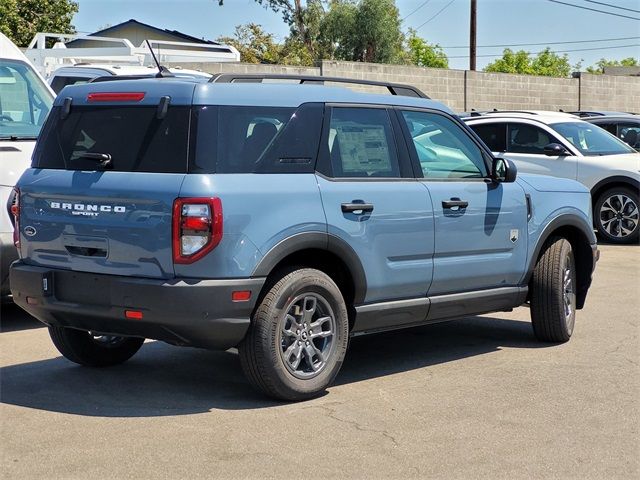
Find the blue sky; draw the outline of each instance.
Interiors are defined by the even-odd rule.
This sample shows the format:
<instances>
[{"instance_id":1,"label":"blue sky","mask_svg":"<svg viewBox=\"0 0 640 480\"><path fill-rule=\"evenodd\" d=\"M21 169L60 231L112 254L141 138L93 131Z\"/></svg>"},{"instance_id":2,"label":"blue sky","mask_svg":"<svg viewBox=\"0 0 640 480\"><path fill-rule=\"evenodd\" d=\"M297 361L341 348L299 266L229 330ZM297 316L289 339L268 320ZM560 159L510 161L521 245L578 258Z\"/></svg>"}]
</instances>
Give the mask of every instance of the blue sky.
<instances>
[{"instance_id":1,"label":"blue sky","mask_svg":"<svg viewBox=\"0 0 640 480\"><path fill-rule=\"evenodd\" d=\"M478 0L478 45L540 43L547 42L555 51L596 48L600 50L568 52L572 65L583 59L583 66L591 65L602 57L619 59L632 56L640 57L640 38L614 41L602 41L589 43L555 44L550 42L566 42L580 40L597 40L627 37L640 37L640 21L596 13L542 0ZM224 7L218 7L218 0L77 0L80 8L73 22L79 31L90 33L107 24L116 24L131 18L163 28L175 29L191 35L212 39L232 33L236 25L251 22L259 23L281 41L289 30L278 15L264 9L253 0L225 0ZM396 0L405 28L418 27L441 11L437 16L418 29L418 33L429 42L438 43L444 47L468 46L469 0L428 0L424 6L413 13L426 0ZM468 69L468 58L451 58L468 55L468 48L446 48L451 68ZM640 14L620 9L609 8L582 0L563 0L564 2L640 18ZM478 48L478 69L495 59L479 55L501 54L503 47ZM624 8L640 11L640 0L599 0ZM532 46L513 47L537 52L545 46ZM628 45L625 49L613 47Z\"/></svg>"}]
</instances>

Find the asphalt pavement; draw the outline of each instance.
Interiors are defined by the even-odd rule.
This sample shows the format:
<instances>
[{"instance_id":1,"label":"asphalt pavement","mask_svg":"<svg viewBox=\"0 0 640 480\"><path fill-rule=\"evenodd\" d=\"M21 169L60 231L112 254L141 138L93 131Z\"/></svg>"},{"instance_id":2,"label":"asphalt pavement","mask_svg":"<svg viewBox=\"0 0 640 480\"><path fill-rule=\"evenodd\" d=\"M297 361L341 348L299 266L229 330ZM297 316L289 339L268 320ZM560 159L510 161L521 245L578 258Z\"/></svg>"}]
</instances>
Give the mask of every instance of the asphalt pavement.
<instances>
[{"instance_id":1,"label":"asphalt pavement","mask_svg":"<svg viewBox=\"0 0 640 480\"><path fill-rule=\"evenodd\" d=\"M0 475L3 479L238 478L325 478L431 478L454 479L485 478L640 479L640 247L604 246L585 310L579 311L572 341L562 345L541 344L532 335L528 308L354 339L336 384L317 400L293 404L270 401L251 389L242 374L236 353L173 347L159 342L147 342L136 356L124 365L105 369L87 369L68 362L53 347L46 329L15 307L2 305L0 343Z\"/></svg>"}]
</instances>

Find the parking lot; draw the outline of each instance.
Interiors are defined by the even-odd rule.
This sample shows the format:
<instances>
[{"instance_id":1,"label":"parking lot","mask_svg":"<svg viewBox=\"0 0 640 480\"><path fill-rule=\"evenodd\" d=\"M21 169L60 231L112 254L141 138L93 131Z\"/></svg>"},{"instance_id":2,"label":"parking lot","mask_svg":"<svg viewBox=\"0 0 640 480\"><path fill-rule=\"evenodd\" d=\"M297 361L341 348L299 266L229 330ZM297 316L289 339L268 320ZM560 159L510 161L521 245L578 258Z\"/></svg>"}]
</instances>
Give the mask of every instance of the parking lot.
<instances>
[{"instance_id":1,"label":"parking lot","mask_svg":"<svg viewBox=\"0 0 640 480\"><path fill-rule=\"evenodd\" d=\"M336 385L322 398L298 404L283 404L264 399L247 385L235 353L176 348L157 342L148 342L137 356L122 366L101 370L84 369L65 361L52 346L46 330L13 307L2 307L1 362L1 469L3 478L161 478L165 477L314 478L344 477L365 478L639 478L640 377L638 328L640 316L640 247L604 246L586 308L579 313L573 339L565 345L538 344L533 337L527 309L354 339Z\"/></svg>"}]
</instances>

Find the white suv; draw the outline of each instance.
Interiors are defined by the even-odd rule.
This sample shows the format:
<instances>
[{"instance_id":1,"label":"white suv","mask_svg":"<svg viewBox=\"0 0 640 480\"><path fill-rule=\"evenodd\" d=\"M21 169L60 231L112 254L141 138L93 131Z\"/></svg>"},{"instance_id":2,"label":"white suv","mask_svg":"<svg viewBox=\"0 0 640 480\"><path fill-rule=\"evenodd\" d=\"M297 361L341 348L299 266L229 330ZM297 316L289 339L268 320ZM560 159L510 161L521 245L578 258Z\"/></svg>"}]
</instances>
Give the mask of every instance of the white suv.
<instances>
[{"instance_id":1,"label":"white suv","mask_svg":"<svg viewBox=\"0 0 640 480\"><path fill-rule=\"evenodd\" d=\"M575 116L558 112L535 111L501 112L497 111L473 115L463 119L496 155L515 161L519 171L574 179L582 183L591 190L594 206L594 224L601 238L614 243L638 243L640 232L639 192L640 188L640 154L623 142L600 127L583 121Z\"/></svg>"}]
</instances>

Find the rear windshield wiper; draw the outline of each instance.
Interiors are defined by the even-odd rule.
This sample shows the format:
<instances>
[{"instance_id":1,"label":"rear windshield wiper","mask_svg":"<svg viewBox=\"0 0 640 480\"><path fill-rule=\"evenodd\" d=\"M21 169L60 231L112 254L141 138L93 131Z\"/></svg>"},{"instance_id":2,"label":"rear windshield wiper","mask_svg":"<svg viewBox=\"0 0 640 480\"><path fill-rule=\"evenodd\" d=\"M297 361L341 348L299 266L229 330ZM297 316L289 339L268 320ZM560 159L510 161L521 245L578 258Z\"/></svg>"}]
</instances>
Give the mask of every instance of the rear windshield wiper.
<instances>
[{"instance_id":1,"label":"rear windshield wiper","mask_svg":"<svg viewBox=\"0 0 640 480\"><path fill-rule=\"evenodd\" d=\"M112 158L110 154L102 153L97 153L86 152L78 154L78 158L83 158L96 161L102 168L106 169L113 168L112 162Z\"/></svg>"},{"instance_id":2,"label":"rear windshield wiper","mask_svg":"<svg viewBox=\"0 0 640 480\"><path fill-rule=\"evenodd\" d=\"M33 141L37 139L37 137L35 136L24 136L10 135L8 136L0 136L0 140L21 141Z\"/></svg>"}]
</instances>

